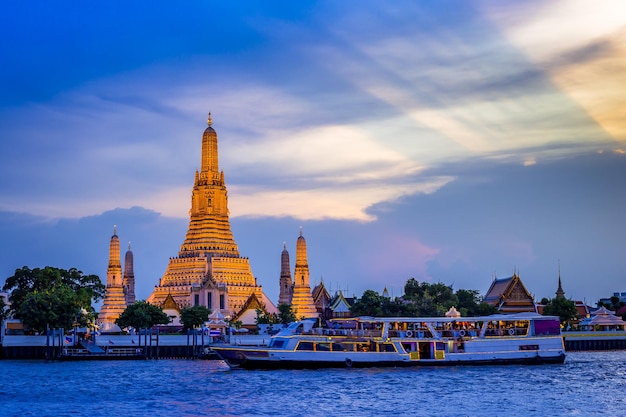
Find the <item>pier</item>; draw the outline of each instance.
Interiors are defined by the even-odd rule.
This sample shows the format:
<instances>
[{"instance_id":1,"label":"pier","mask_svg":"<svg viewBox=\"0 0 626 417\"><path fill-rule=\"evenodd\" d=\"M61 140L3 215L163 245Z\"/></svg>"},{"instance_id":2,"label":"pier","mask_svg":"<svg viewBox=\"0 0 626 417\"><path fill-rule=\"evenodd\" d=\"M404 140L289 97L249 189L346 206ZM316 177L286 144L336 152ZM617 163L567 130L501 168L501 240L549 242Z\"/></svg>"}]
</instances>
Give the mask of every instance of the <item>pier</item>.
<instances>
[{"instance_id":1,"label":"pier","mask_svg":"<svg viewBox=\"0 0 626 417\"><path fill-rule=\"evenodd\" d=\"M75 344L73 336L60 333L55 333L51 335L27 336L19 336L7 335L3 337L0 353L0 359L82 360L163 359L211 359L210 348L212 340L208 335L204 335L199 332L188 334L165 335L156 333L136 335L103 335L97 336L92 348L86 343ZM269 339L269 335L231 335L231 342L240 345L265 345Z\"/></svg>"},{"instance_id":2,"label":"pier","mask_svg":"<svg viewBox=\"0 0 626 417\"><path fill-rule=\"evenodd\" d=\"M613 331L572 331L562 332L566 351L595 351L618 350L626 350L626 331L617 330Z\"/></svg>"}]
</instances>

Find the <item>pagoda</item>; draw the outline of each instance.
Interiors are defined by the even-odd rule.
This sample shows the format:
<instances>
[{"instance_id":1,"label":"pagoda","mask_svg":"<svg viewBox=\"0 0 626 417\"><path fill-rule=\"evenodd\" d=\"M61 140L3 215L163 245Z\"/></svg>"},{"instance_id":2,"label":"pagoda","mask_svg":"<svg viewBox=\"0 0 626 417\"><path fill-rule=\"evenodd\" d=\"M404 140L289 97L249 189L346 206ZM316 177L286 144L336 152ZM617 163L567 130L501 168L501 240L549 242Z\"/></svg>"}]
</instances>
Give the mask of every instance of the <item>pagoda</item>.
<instances>
[{"instance_id":1,"label":"pagoda","mask_svg":"<svg viewBox=\"0 0 626 417\"><path fill-rule=\"evenodd\" d=\"M225 315L233 316L243 308L251 295L275 308L264 294L252 273L248 258L241 257L230 227L227 191L224 180L224 172L219 170L218 161L218 144L216 132L212 126L212 120L210 112L207 121L208 126L203 133L200 172L196 171L194 185L192 190L189 226L183 243L176 257L171 258L164 274L146 301L161 306L169 294L180 308L198 305L203 305L214 311L218 310Z\"/></svg>"},{"instance_id":2,"label":"pagoda","mask_svg":"<svg viewBox=\"0 0 626 417\"><path fill-rule=\"evenodd\" d=\"M302 233L302 229L300 229L300 235L297 240L296 245L296 262L294 272L293 291L291 301L292 310L297 319L303 318L317 318L319 315L311 292L309 271L307 255L306 241Z\"/></svg>"},{"instance_id":3,"label":"pagoda","mask_svg":"<svg viewBox=\"0 0 626 417\"><path fill-rule=\"evenodd\" d=\"M120 243L117 234L115 225L113 235L110 240L109 261L107 271L106 289L102 307L97 320L101 332L119 332L120 329L115 322L126 308L126 301L122 279L122 274L120 250Z\"/></svg>"},{"instance_id":4,"label":"pagoda","mask_svg":"<svg viewBox=\"0 0 626 417\"><path fill-rule=\"evenodd\" d=\"M125 254L124 270L123 279L123 286L126 304L126 305L130 305L134 304L136 300L135 291L134 262L133 252L131 250L130 243L129 241L128 248Z\"/></svg>"}]
</instances>

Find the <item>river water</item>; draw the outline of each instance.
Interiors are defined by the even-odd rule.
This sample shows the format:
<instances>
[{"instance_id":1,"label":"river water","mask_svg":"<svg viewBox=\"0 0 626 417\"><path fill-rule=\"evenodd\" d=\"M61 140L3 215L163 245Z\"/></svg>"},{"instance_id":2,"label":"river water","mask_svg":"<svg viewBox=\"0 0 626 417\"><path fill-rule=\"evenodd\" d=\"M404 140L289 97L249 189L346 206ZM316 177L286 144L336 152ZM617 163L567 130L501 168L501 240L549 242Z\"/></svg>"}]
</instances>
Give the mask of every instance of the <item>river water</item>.
<instances>
[{"instance_id":1,"label":"river water","mask_svg":"<svg viewBox=\"0 0 626 417\"><path fill-rule=\"evenodd\" d=\"M474 366L433 368L359 369L261 371L231 370L221 361L183 360L167 360L86 362L0 361L2 380L0 387L0 416L315 416L379 416L383 415L422 416L626 416L626 351L611 352L570 352L564 365L516 366Z\"/></svg>"}]
</instances>

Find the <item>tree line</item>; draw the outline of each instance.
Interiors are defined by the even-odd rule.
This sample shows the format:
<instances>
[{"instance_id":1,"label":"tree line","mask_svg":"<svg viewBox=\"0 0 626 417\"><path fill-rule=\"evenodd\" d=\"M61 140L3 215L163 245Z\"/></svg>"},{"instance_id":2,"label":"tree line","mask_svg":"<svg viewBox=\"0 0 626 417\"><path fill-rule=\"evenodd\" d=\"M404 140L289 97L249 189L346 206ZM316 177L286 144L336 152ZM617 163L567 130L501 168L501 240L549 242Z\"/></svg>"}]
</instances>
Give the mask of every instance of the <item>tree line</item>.
<instances>
[{"instance_id":1,"label":"tree line","mask_svg":"<svg viewBox=\"0 0 626 417\"><path fill-rule=\"evenodd\" d=\"M478 290L472 290L460 289L455 292L452 287L441 283L434 283L420 282L413 278L409 278L404 287L404 295L394 298L384 296L373 290L366 290L361 297L352 306L350 310L353 316L417 317L434 317L443 316L453 306L463 316L475 316L495 314L499 311L494 307L484 302Z\"/></svg>"}]
</instances>

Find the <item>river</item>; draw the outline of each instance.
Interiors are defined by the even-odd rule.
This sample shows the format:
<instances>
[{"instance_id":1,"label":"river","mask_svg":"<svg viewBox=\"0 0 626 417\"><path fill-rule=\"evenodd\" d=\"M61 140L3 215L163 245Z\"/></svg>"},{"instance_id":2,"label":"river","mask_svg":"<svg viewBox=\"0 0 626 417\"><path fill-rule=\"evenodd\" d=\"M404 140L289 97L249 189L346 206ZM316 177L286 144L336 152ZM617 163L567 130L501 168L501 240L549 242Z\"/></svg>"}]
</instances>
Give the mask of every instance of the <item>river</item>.
<instances>
[{"instance_id":1,"label":"river","mask_svg":"<svg viewBox=\"0 0 626 417\"><path fill-rule=\"evenodd\" d=\"M626 351L609 352L570 352L564 365L514 366L469 366L436 368L352 369L262 371L230 370L222 361L183 360L112 361L106 362L55 362L6 360L0 361L2 380L0 387L0 415L5 416L343 416L375 416L388 415L411 416L626 416Z\"/></svg>"}]
</instances>

